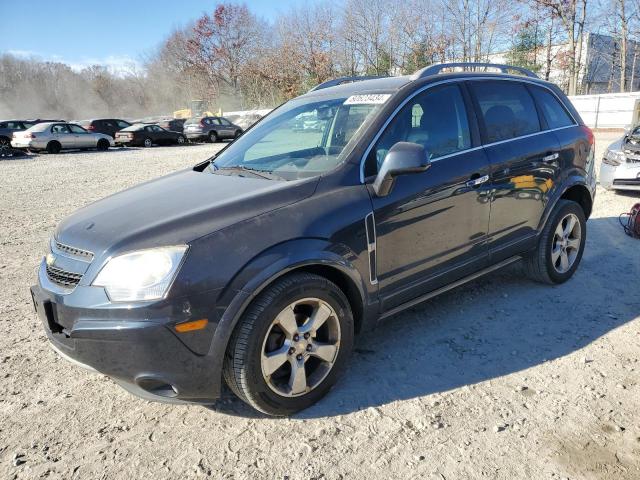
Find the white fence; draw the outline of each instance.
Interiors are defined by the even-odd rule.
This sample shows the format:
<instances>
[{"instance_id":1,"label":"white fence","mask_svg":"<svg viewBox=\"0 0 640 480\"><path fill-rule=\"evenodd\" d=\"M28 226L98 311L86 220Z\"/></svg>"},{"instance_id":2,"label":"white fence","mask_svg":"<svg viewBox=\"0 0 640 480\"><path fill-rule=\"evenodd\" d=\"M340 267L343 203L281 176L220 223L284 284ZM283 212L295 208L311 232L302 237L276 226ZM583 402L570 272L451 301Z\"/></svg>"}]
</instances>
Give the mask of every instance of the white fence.
<instances>
[{"instance_id":1,"label":"white fence","mask_svg":"<svg viewBox=\"0 0 640 480\"><path fill-rule=\"evenodd\" d=\"M571 96L569 98L586 124L592 128L624 128L633 124L637 124L640 120L640 92L625 93Z\"/></svg>"}]
</instances>

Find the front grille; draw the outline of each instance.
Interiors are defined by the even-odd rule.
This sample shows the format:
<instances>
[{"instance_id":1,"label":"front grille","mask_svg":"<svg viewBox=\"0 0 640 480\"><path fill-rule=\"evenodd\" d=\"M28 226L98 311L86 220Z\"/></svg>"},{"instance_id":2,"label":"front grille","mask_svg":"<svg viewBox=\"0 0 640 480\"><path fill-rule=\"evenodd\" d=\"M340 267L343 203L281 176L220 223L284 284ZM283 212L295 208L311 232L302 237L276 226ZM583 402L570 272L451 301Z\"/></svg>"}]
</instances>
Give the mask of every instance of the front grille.
<instances>
[{"instance_id":1,"label":"front grille","mask_svg":"<svg viewBox=\"0 0 640 480\"><path fill-rule=\"evenodd\" d=\"M92 261L94 256L92 252L67 245L61 243L55 240L55 246L57 250L68 255L79 258L86 261Z\"/></svg>"},{"instance_id":2,"label":"front grille","mask_svg":"<svg viewBox=\"0 0 640 480\"><path fill-rule=\"evenodd\" d=\"M67 288L76 286L82 278L83 274L80 274L66 271L52 266L46 265L46 270L47 276L49 280L56 284Z\"/></svg>"}]
</instances>

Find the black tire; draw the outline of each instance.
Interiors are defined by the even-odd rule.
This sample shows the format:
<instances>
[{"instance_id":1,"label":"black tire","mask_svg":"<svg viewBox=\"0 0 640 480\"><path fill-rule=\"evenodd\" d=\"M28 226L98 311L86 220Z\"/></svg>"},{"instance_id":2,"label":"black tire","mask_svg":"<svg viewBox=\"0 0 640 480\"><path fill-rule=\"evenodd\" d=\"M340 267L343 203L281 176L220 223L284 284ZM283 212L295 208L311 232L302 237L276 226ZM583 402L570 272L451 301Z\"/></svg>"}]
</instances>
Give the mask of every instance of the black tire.
<instances>
[{"instance_id":1,"label":"black tire","mask_svg":"<svg viewBox=\"0 0 640 480\"><path fill-rule=\"evenodd\" d=\"M542 231L537 248L524 259L525 270L530 278L541 283L554 284L562 284L571 278L577 269L583 255L586 237L586 219L582 207L577 203L572 201L560 199ZM552 260L552 251L554 247L556 230L561 222L570 214L576 215L579 223L580 233L579 246L574 260L569 269L563 272L559 271Z\"/></svg>"},{"instance_id":2,"label":"black tire","mask_svg":"<svg viewBox=\"0 0 640 480\"><path fill-rule=\"evenodd\" d=\"M142 144L145 148L149 148L152 147L153 143L153 141L149 138L145 138L142 143Z\"/></svg>"},{"instance_id":3,"label":"black tire","mask_svg":"<svg viewBox=\"0 0 640 480\"><path fill-rule=\"evenodd\" d=\"M208 135L208 139L210 143L214 143L218 142L219 139L217 134L215 131L211 131Z\"/></svg>"},{"instance_id":4,"label":"black tire","mask_svg":"<svg viewBox=\"0 0 640 480\"><path fill-rule=\"evenodd\" d=\"M346 366L353 346L353 318L350 305L345 295L335 284L323 277L308 273L294 273L280 278L267 288L250 304L234 330L225 354L223 372L226 383L237 396L252 407L266 414L277 416L289 415L309 407L321 399L333 386ZM330 305L340 326L339 347L331 369L321 381L311 390L298 396L284 396L277 393L268 385L262 372L261 361L263 345L277 315L293 302L309 298L317 298Z\"/></svg>"},{"instance_id":5,"label":"black tire","mask_svg":"<svg viewBox=\"0 0 640 480\"><path fill-rule=\"evenodd\" d=\"M186 142L186 138L183 136L181 135L177 137L177 144L180 145L184 145Z\"/></svg>"},{"instance_id":6,"label":"black tire","mask_svg":"<svg viewBox=\"0 0 640 480\"><path fill-rule=\"evenodd\" d=\"M236 130L234 134L234 139L236 139L242 135L242 131L238 130Z\"/></svg>"},{"instance_id":7,"label":"black tire","mask_svg":"<svg viewBox=\"0 0 640 480\"><path fill-rule=\"evenodd\" d=\"M97 143L97 150L100 151L105 151L109 149L110 145L108 140L104 139L100 139Z\"/></svg>"},{"instance_id":8,"label":"black tire","mask_svg":"<svg viewBox=\"0 0 640 480\"><path fill-rule=\"evenodd\" d=\"M47 145L46 149L48 153L53 154L58 154L61 150L61 145L58 141L52 141L47 144Z\"/></svg>"}]
</instances>

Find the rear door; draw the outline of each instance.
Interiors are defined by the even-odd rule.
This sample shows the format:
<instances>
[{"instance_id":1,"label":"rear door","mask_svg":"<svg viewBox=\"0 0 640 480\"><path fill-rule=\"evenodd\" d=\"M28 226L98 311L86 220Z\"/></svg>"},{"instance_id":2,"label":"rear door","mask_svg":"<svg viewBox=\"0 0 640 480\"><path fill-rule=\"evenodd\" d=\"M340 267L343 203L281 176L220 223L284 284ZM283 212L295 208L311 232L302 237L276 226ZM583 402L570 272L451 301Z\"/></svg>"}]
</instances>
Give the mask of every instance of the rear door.
<instances>
[{"instance_id":1,"label":"rear door","mask_svg":"<svg viewBox=\"0 0 640 480\"><path fill-rule=\"evenodd\" d=\"M76 142L75 135L71 133L68 124L55 124L51 126L51 130L52 139L56 140L60 143L62 147L67 149L76 147Z\"/></svg>"},{"instance_id":2,"label":"rear door","mask_svg":"<svg viewBox=\"0 0 640 480\"><path fill-rule=\"evenodd\" d=\"M535 245L536 235L548 198L556 186L560 172L559 143L553 131L549 130L541 118L527 83L513 80L492 79L470 81L469 85L475 101L485 151L491 165L490 192L491 210L489 228L489 245L492 263L503 260Z\"/></svg>"},{"instance_id":3,"label":"rear door","mask_svg":"<svg viewBox=\"0 0 640 480\"><path fill-rule=\"evenodd\" d=\"M431 87L411 98L388 125L369 153L364 174L368 177L375 175L389 149L400 140L422 144L430 155L431 165L425 172L397 177L394 188L388 196L378 197L369 184L374 214L377 264L375 268L383 310L387 311L412 299L485 267L489 255L486 243L490 207L486 199L486 182L489 177L489 164L485 152L479 145L472 113L464 99L464 86L456 84Z\"/></svg>"}]
</instances>

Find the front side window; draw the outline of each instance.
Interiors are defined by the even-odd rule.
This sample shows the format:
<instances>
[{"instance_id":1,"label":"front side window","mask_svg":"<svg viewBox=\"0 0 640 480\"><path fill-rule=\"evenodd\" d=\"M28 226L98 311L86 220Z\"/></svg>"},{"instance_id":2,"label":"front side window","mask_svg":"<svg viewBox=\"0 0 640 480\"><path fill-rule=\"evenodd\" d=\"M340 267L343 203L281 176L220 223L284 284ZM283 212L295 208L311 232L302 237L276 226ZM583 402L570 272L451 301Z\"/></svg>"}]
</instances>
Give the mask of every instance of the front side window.
<instances>
[{"instance_id":1,"label":"front side window","mask_svg":"<svg viewBox=\"0 0 640 480\"><path fill-rule=\"evenodd\" d=\"M557 98L548 90L540 87L535 87L531 86L531 92L541 109L548 126L551 129L566 127L574 124L573 120Z\"/></svg>"},{"instance_id":2,"label":"front side window","mask_svg":"<svg viewBox=\"0 0 640 480\"><path fill-rule=\"evenodd\" d=\"M70 131L75 134L84 134L88 133L85 129L79 126L74 124L70 124L69 127Z\"/></svg>"},{"instance_id":3,"label":"front side window","mask_svg":"<svg viewBox=\"0 0 640 480\"><path fill-rule=\"evenodd\" d=\"M220 118L219 121L222 125L227 125L225 126L231 125L229 121L228 120L224 118Z\"/></svg>"},{"instance_id":4,"label":"front side window","mask_svg":"<svg viewBox=\"0 0 640 480\"><path fill-rule=\"evenodd\" d=\"M334 94L295 99L283 105L225 149L215 160L212 166L213 172L224 173L225 169L242 168L266 172L283 179L290 180L316 176L333 169L343 162L350 149L351 142L356 142L360 131L368 124L391 95L385 94L343 96Z\"/></svg>"},{"instance_id":5,"label":"front side window","mask_svg":"<svg viewBox=\"0 0 640 480\"><path fill-rule=\"evenodd\" d=\"M365 176L371 176L376 174L390 148L398 142L410 142L419 144L425 147L430 159L435 159L471 148L471 139L468 120L464 100L458 85L449 85L429 89L413 97L393 119L377 142L367 158L367 164L365 170Z\"/></svg>"},{"instance_id":6,"label":"front side window","mask_svg":"<svg viewBox=\"0 0 640 480\"><path fill-rule=\"evenodd\" d=\"M118 128L122 129L125 128L129 127L130 125L129 123L121 120L117 120L116 123Z\"/></svg>"},{"instance_id":7,"label":"front side window","mask_svg":"<svg viewBox=\"0 0 640 480\"><path fill-rule=\"evenodd\" d=\"M533 99L523 84L509 81L478 81L471 84L480 108L480 114L484 122L487 143L491 143L511 139L525 135L536 133L540 131L540 123Z\"/></svg>"}]
</instances>

